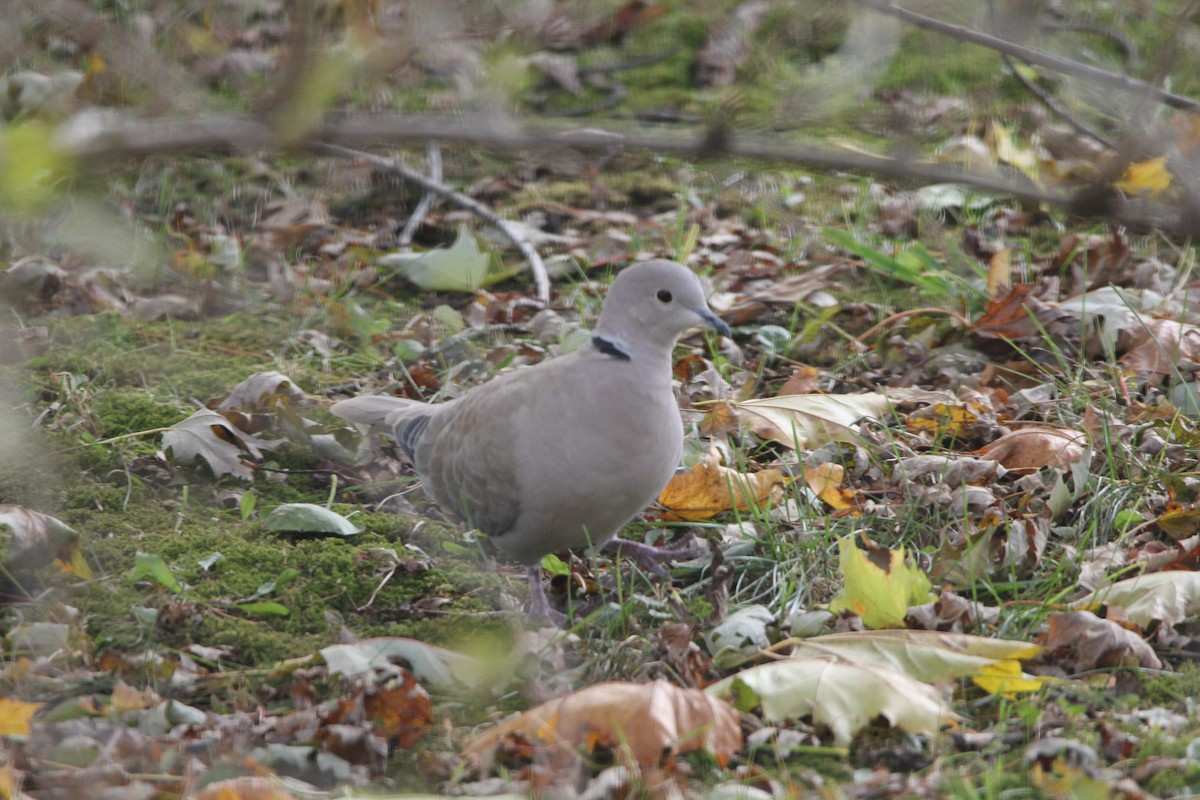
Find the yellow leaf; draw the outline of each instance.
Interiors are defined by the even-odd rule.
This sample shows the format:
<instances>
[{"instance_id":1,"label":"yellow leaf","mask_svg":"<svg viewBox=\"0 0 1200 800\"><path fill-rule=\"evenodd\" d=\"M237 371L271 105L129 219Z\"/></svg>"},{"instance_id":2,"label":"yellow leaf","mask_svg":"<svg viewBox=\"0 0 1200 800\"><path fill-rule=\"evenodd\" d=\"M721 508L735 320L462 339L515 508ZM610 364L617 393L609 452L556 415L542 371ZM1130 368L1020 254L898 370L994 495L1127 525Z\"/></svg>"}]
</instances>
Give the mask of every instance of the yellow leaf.
<instances>
[{"instance_id":1,"label":"yellow leaf","mask_svg":"<svg viewBox=\"0 0 1200 800\"><path fill-rule=\"evenodd\" d=\"M1013 166L1022 172L1036 184L1040 185L1040 160L1036 151L1032 148L1018 145L1008 128L1002 125L993 123L988 130L988 142L997 161Z\"/></svg>"},{"instance_id":2,"label":"yellow leaf","mask_svg":"<svg viewBox=\"0 0 1200 800\"><path fill-rule=\"evenodd\" d=\"M40 121L32 120L0 131L0 204L21 211L35 210L51 201L55 194L55 182L69 167L69 158L54 146L51 126Z\"/></svg>"},{"instance_id":3,"label":"yellow leaf","mask_svg":"<svg viewBox=\"0 0 1200 800\"><path fill-rule=\"evenodd\" d=\"M1171 186L1171 176L1166 167L1166 158L1161 156L1148 160L1129 164L1120 180L1115 183L1116 187L1127 194L1139 194L1145 192L1152 194L1158 194Z\"/></svg>"},{"instance_id":4,"label":"yellow leaf","mask_svg":"<svg viewBox=\"0 0 1200 800\"><path fill-rule=\"evenodd\" d=\"M63 573L73 575L83 580L91 580L93 575L87 562L77 543L72 543L67 548L60 552L54 563L57 568Z\"/></svg>"},{"instance_id":5,"label":"yellow leaf","mask_svg":"<svg viewBox=\"0 0 1200 800\"><path fill-rule=\"evenodd\" d=\"M864 625L869 628L903 627L908 606L925 602L930 599L931 582L906 555L903 547L893 551L874 544L864 536L864 541L871 550L864 550L855 545L854 536L846 536L839 540L839 568L844 578L843 590L830 602L830 608L834 613L849 609L861 617Z\"/></svg>"},{"instance_id":6,"label":"yellow leaf","mask_svg":"<svg viewBox=\"0 0 1200 800\"><path fill-rule=\"evenodd\" d=\"M979 673L972 676L972 681L978 686L989 693L1007 696L1013 696L1022 692L1038 691L1053 678L1038 676L1033 676L1023 673L1020 663L1014 659L1005 659L982 667Z\"/></svg>"},{"instance_id":7,"label":"yellow leaf","mask_svg":"<svg viewBox=\"0 0 1200 800\"><path fill-rule=\"evenodd\" d=\"M1177 541L1185 539L1200 532L1200 506L1188 505L1183 507L1170 509L1158 517L1156 521L1160 529Z\"/></svg>"},{"instance_id":8,"label":"yellow leaf","mask_svg":"<svg viewBox=\"0 0 1200 800\"><path fill-rule=\"evenodd\" d=\"M7 698L0 698L0 736L27 736L30 732L30 721L43 704L39 703L30 703Z\"/></svg>"}]
</instances>

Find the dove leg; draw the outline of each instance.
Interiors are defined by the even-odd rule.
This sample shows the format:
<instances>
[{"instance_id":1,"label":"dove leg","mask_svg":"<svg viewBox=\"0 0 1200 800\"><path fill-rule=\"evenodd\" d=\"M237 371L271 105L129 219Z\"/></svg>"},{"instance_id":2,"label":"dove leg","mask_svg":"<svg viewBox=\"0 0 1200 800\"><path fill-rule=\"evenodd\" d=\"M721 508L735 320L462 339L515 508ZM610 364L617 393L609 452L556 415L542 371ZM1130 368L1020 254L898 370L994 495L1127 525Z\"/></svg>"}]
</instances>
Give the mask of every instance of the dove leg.
<instances>
[{"instance_id":1,"label":"dove leg","mask_svg":"<svg viewBox=\"0 0 1200 800\"><path fill-rule=\"evenodd\" d=\"M532 621L546 621L554 625L561 625L566 619L566 615L551 608L545 593L542 578L542 567L538 564L529 567L527 574L531 598L528 617Z\"/></svg>"},{"instance_id":2,"label":"dove leg","mask_svg":"<svg viewBox=\"0 0 1200 800\"><path fill-rule=\"evenodd\" d=\"M656 547L618 537L614 537L605 544L604 549L619 555L632 558L642 567L661 579L669 579L670 575L662 563L680 559L694 558L705 551L702 547L698 548L696 538L690 534L665 547Z\"/></svg>"}]
</instances>

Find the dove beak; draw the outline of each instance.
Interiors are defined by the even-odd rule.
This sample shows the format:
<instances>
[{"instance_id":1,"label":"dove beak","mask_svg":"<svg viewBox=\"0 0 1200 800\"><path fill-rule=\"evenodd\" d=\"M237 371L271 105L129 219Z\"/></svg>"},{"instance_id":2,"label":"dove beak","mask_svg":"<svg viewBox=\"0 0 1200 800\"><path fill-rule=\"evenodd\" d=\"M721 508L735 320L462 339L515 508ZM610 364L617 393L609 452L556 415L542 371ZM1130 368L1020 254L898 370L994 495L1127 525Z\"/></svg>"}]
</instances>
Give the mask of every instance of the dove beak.
<instances>
[{"instance_id":1,"label":"dove beak","mask_svg":"<svg viewBox=\"0 0 1200 800\"><path fill-rule=\"evenodd\" d=\"M732 332L730 328L724 321L708 308L696 311L704 325L714 330L724 337L732 337Z\"/></svg>"}]
</instances>

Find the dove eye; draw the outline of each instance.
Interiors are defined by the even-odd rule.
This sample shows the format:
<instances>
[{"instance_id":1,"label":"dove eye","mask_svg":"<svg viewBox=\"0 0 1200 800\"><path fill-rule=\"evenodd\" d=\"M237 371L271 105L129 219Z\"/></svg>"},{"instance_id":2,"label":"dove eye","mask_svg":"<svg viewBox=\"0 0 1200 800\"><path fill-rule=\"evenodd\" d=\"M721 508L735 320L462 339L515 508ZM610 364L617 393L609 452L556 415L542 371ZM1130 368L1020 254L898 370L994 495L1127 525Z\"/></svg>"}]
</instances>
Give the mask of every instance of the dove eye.
<instances>
[{"instance_id":1,"label":"dove eye","mask_svg":"<svg viewBox=\"0 0 1200 800\"><path fill-rule=\"evenodd\" d=\"M672 299L672 295L670 291L663 289L657 292L656 296L658 300L665 304L670 303Z\"/></svg>"}]
</instances>

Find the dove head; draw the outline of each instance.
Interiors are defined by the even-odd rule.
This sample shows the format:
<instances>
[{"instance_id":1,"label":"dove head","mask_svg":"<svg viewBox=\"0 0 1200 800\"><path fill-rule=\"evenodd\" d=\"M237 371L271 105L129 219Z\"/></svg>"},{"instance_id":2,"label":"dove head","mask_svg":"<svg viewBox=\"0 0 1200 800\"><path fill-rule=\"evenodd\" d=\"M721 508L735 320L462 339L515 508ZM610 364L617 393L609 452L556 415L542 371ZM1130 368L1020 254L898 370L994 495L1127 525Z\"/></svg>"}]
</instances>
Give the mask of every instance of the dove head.
<instances>
[{"instance_id":1,"label":"dove head","mask_svg":"<svg viewBox=\"0 0 1200 800\"><path fill-rule=\"evenodd\" d=\"M652 260L632 265L618 275L608 292L597 327L597 334L612 339L626 349L646 347L669 350L684 331L695 326L706 326L726 336L731 336L730 329L708 306L703 288L697 276L683 265L668 260Z\"/></svg>"}]
</instances>

